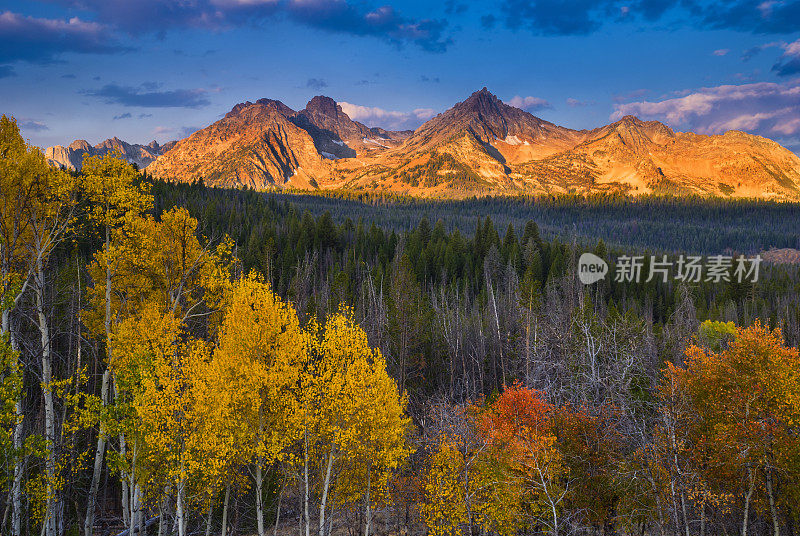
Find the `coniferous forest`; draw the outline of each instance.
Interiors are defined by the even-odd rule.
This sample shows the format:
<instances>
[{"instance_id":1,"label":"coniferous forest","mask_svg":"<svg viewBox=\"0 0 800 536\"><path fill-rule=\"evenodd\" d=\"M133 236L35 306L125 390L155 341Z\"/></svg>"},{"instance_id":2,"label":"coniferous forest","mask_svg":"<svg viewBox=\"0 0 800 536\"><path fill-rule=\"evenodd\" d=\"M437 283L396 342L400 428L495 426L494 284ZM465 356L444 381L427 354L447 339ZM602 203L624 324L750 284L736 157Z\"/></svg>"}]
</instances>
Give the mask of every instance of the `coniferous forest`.
<instances>
[{"instance_id":1,"label":"coniferous forest","mask_svg":"<svg viewBox=\"0 0 800 536\"><path fill-rule=\"evenodd\" d=\"M758 280L618 282L612 277L584 286L576 276L577 258L586 251L610 262L623 255L702 254L753 255L771 248L800 248L799 204L692 198L565 197L429 201L374 194L291 195L158 182L113 155L87 158L80 174L49 168L41 152L25 143L13 121L3 117L0 127L0 247L2 326L0 353L0 533L14 535L357 535L505 536L518 535L795 535L800 512L800 264L762 264Z\"/></svg>"}]
</instances>

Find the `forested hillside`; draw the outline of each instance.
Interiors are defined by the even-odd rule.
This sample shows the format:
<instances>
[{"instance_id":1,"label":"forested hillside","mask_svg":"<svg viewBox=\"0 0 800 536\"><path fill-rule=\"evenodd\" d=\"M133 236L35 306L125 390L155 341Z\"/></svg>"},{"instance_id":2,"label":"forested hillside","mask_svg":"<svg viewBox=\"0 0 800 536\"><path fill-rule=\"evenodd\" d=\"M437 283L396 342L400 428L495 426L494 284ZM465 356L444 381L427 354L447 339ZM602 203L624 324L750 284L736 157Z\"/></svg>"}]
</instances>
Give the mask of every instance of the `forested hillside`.
<instances>
[{"instance_id":1,"label":"forested hillside","mask_svg":"<svg viewBox=\"0 0 800 536\"><path fill-rule=\"evenodd\" d=\"M13 120L0 122L2 315L0 435L2 534L164 534L279 535L429 534L433 536L611 534L794 534L800 490L800 266L763 265L758 281L621 283L611 277L588 287L575 274L578 256L587 250L608 261L636 252L754 253L770 246L797 247L796 204L621 198L490 199L439 204L398 199L290 196L154 182L114 156L87 158L79 175L49 168L42 153L24 143Z\"/></svg>"},{"instance_id":2,"label":"forested hillside","mask_svg":"<svg viewBox=\"0 0 800 536\"><path fill-rule=\"evenodd\" d=\"M348 218L355 222L362 220L368 227L372 222L386 230L405 231L414 228L424 216L432 224L441 219L447 231L458 229L464 235L474 234L477 219L491 218L497 229L504 230L510 224L521 231L529 220L535 220L544 237L592 244L601 237L607 244L671 252L714 254L726 251L736 251L752 254L772 248L800 248L800 232L796 223L800 218L800 204L772 201L712 199L685 197L648 197L632 198L620 195L519 197L483 197L459 201L431 200L392 195L334 191L322 194L259 193L249 190L230 190L175 184L162 188L160 182L156 182L156 192L163 192L165 205L181 200L213 207L234 195L257 211L263 203L273 207L286 201L300 214L307 211L316 216L329 212L335 222L340 223ZM213 209L203 215L214 221Z\"/></svg>"}]
</instances>

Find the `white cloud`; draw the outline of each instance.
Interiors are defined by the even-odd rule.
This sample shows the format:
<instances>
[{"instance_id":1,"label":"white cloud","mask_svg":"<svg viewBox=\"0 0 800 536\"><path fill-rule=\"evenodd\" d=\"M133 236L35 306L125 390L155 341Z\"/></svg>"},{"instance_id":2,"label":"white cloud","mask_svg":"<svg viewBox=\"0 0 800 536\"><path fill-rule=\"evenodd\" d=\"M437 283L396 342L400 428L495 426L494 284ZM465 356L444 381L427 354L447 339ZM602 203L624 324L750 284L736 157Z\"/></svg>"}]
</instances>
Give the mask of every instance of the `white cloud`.
<instances>
[{"instance_id":1,"label":"white cloud","mask_svg":"<svg viewBox=\"0 0 800 536\"><path fill-rule=\"evenodd\" d=\"M730 51L730 49L726 49L728 48L724 49L718 49L714 51L713 50L713 55L716 56L723 56L727 55Z\"/></svg>"},{"instance_id":2,"label":"white cloud","mask_svg":"<svg viewBox=\"0 0 800 536\"><path fill-rule=\"evenodd\" d=\"M784 47L784 54L787 56L800 56L800 39L799 39L791 43L786 44Z\"/></svg>"},{"instance_id":3,"label":"white cloud","mask_svg":"<svg viewBox=\"0 0 800 536\"><path fill-rule=\"evenodd\" d=\"M531 111L545 109L553 107L548 101L544 99L532 96L523 97L518 95L507 101L507 104L524 110Z\"/></svg>"},{"instance_id":4,"label":"white cloud","mask_svg":"<svg viewBox=\"0 0 800 536\"><path fill-rule=\"evenodd\" d=\"M409 112L389 110L378 107L371 107L354 104L346 102L338 102L342 109L351 119L361 122L371 127L375 126L391 130L410 129L415 129L425 121L433 117L436 113L433 109L425 108L419 108Z\"/></svg>"},{"instance_id":5,"label":"white cloud","mask_svg":"<svg viewBox=\"0 0 800 536\"><path fill-rule=\"evenodd\" d=\"M694 131L703 134L721 134L729 130L743 130L751 133L774 138L785 144L795 144L800 136L800 79L784 83L763 82L739 85L726 85L702 88L685 92L679 92L679 96L658 101L642 101L615 104L610 119L615 120L630 114L646 119L662 120L674 128Z\"/></svg>"}]
</instances>

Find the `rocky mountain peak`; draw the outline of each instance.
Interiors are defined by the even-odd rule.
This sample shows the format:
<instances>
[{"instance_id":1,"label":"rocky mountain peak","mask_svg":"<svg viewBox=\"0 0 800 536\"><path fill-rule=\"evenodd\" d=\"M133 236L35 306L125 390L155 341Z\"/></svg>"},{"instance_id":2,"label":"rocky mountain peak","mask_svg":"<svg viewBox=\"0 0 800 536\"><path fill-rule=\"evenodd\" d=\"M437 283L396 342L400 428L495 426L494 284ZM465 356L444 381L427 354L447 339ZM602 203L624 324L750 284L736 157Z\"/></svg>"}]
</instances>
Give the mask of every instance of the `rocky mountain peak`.
<instances>
[{"instance_id":1,"label":"rocky mountain peak","mask_svg":"<svg viewBox=\"0 0 800 536\"><path fill-rule=\"evenodd\" d=\"M455 108L460 108L473 113L478 113L490 116L499 115L503 115L505 111L504 109L509 107L505 104L485 87L480 90L475 92L463 102L456 105Z\"/></svg>"},{"instance_id":2,"label":"rocky mountain peak","mask_svg":"<svg viewBox=\"0 0 800 536\"><path fill-rule=\"evenodd\" d=\"M78 150L88 151L91 149L91 145L85 140L76 140L69 144L67 148L74 151L80 151Z\"/></svg>"},{"instance_id":3,"label":"rocky mountain peak","mask_svg":"<svg viewBox=\"0 0 800 536\"><path fill-rule=\"evenodd\" d=\"M295 113L294 111L279 100L260 98L255 103L248 101L236 104L226 115L226 118L236 117L246 113L261 112L266 111L269 113L276 113L285 117L289 117Z\"/></svg>"},{"instance_id":4,"label":"rocky mountain peak","mask_svg":"<svg viewBox=\"0 0 800 536\"><path fill-rule=\"evenodd\" d=\"M335 100L326 96L314 96L307 104L304 111L310 113L323 114L332 117L336 117L341 114L346 115Z\"/></svg>"}]
</instances>

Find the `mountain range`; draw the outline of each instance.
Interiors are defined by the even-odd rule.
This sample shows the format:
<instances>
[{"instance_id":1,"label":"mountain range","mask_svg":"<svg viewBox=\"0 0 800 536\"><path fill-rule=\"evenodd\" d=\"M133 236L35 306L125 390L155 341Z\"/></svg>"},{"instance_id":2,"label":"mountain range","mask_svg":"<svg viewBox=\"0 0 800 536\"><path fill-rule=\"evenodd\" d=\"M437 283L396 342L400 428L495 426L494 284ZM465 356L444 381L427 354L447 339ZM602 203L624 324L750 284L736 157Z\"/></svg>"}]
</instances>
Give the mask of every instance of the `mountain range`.
<instances>
[{"instance_id":1,"label":"mountain range","mask_svg":"<svg viewBox=\"0 0 800 536\"><path fill-rule=\"evenodd\" d=\"M111 152L121 153L128 162L135 164L140 168L145 168L159 156L172 148L176 142L171 142L160 145L155 140L146 145L129 144L114 136L92 147L86 140L76 140L66 147L58 145L45 149L45 157L51 165L63 167L72 170L80 170L84 156L104 156Z\"/></svg>"},{"instance_id":2,"label":"mountain range","mask_svg":"<svg viewBox=\"0 0 800 536\"><path fill-rule=\"evenodd\" d=\"M98 154L120 147L125 157L159 178L183 181L202 179L209 185L263 189L344 189L394 192L427 197L460 197L491 194L621 193L635 195L647 193L785 199L800 199L800 157L772 140L738 131L713 136L676 132L658 121L644 121L632 116L592 130L575 130L553 124L505 103L484 88L412 131L390 131L365 125L350 118L332 98L317 95L301 110L296 112L278 100L264 99L238 104L220 120L186 138L167 144L129 145L115 138L94 147L83 141L46 149L46 155L54 165L78 168L83 153Z\"/></svg>"}]
</instances>

